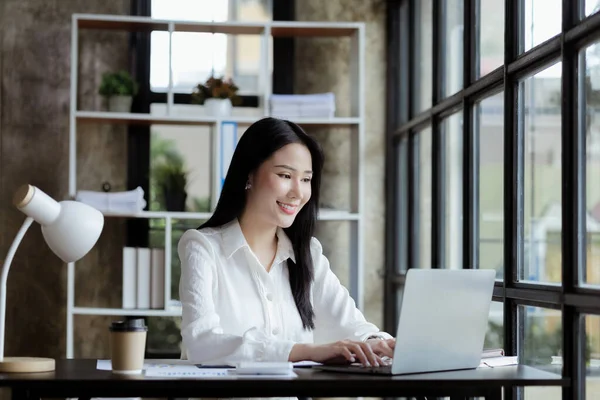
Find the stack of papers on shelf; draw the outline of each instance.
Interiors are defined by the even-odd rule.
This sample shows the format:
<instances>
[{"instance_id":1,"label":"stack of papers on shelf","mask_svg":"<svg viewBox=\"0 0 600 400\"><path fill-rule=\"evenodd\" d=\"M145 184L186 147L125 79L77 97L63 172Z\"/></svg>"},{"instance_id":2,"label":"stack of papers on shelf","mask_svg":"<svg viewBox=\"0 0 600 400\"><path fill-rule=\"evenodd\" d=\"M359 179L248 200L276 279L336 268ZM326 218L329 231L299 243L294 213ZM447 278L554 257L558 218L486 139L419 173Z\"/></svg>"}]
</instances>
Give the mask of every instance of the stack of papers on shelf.
<instances>
[{"instance_id":1,"label":"stack of papers on shelf","mask_svg":"<svg viewBox=\"0 0 600 400\"><path fill-rule=\"evenodd\" d=\"M282 95L272 94L270 102L272 116L282 118L333 118L335 113L335 94L330 92L329 93L302 95Z\"/></svg>"},{"instance_id":2,"label":"stack of papers on shelf","mask_svg":"<svg viewBox=\"0 0 600 400\"><path fill-rule=\"evenodd\" d=\"M145 208L146 202L144 199L144 191L140 186L135 189L130 191L118 192L108 192L82 191L77 192L75 200L87 204L103 212L126 213L139 213Z\"/></svg>"},{"instance_id":3,"label":"stack of papers on shelf","mask_svg":"<svg viewBox=\"0 0 600 400\"><path fill-rule=\"evenodd\" d=\"M500 356L498 357L494 357L482 358L479 368L490 368L501 367L505 366L518 365L518 356Z\"/></svg>"}]
</instances>

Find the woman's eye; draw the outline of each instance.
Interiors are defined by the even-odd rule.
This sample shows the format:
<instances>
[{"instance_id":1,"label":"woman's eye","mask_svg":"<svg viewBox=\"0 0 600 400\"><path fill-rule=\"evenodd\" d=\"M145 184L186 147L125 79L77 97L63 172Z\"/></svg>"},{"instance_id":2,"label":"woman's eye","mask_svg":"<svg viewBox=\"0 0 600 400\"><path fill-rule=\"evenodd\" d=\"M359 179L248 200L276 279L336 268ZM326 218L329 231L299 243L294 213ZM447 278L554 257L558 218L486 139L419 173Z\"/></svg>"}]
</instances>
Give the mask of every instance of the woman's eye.
<instances>
[{"instance_id":1,"label":"woman's eye","mask_svg":"<svg viewBox=\"0 0 600 400\"><path fill-rule=\"evenodd\" d=\"M291 177L291 175L287 174L279 174L279 176L286 179L290 179Z\"/></svg>"},{"instance_id":2,"label":"woman's eye","mask_svg":"<svg viewBox=\"0 0 600 400\"><path fill-rule=\"evenodd\" d=\"M310 182L312 178L304 178L303 181L306 182Z\"/></svg>"}]
</instances>

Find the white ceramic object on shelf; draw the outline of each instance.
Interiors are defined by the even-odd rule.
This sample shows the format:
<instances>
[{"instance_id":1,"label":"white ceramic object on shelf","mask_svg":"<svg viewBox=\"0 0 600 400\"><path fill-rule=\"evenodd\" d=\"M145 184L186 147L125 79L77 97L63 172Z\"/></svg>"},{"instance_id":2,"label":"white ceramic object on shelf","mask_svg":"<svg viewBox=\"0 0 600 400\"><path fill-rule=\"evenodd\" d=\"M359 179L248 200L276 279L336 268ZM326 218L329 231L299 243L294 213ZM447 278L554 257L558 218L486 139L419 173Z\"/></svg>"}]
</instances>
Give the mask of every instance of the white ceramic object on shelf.
<instances>
[{"instance_id":1,"label":"white ceramic object on shelf","mask_svg":"<svg viewBox=\"0 0 600 400\"><path fill-rule=\"evenodd\" d=\"M210 98L204 101L204 105L207 116L220 117L226 117L231 115L232 109L232 104L230 99Z\"/></svg>"},{"instance_id":2,"label":"white ceramic object on shelf","mask_svg":"<svg viewBox=\"0 0 600 400\"><path fill-rule=\"evenodd\" d=\"M110 112L129 113L131 112L132 100L133 100L132 96L115 95L108 98L108 109Z\"/></svg>"}]
</instances>

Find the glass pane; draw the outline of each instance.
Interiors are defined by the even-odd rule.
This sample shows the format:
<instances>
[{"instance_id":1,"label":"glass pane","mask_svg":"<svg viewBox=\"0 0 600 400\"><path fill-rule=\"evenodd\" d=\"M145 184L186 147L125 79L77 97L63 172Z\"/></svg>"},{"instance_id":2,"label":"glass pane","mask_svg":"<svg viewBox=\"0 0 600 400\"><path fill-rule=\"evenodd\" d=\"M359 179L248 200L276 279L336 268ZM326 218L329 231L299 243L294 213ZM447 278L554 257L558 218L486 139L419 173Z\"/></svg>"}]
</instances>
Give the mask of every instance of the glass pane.
<instances>
[{"instance_id":1,"label":"glass pane","mask_svg":"<svg viewBox=\"0 0 600 400\"><path fill-rule=\"evenodd\" d=\"M592 285L600 285L600 179L600 122L600 44L595 44L584 49L580 59L580 71L585 71L585 77L582 90L585 94L586 107L580 115L585 119L579 123L586 128L586 180L587 236L587 264L582 274L583 282Z\"/></svg>"},{"instance_id":2,"label":"glass pane","mask_svg":"<svg viewBox=\"0 0 600 400\"><path fill-rule=\"evenodd\" d=\"M586 315L584 319L586 338L586 399L588 400L600 398L600 316L596 315Z\"/></svg>"},{"instance_id":3,"label":"glass pane","mask_svg":"<svg viewBox=\"0 0 600 400\"><path fill-rule=\"evenodd\" d=\"M194 86L205 81L212 75L231 77L240 89L240 93L259 93L258 85L260 68L261 40L260 35L233 35L201 33L177 32L172 35L172 67L174 91L180 93L191 93ZM175 1L152 0L152 17L178 20L211 21L242 20L262 21L271 20L270 2L266 0L229 1L225 0L179 0ZM169 42L169 32L151 32L150 86L153 91L166 91L169 83L169 66L168 62Z\"/></svg>"},{"instance_id":4,"label":"glass pane","mask_svg":"<svg viewBox=\"0 0 600 400\"><path fill-rule=\"evenodd\" d=\"M561 359L562 355L562 314L560 310L556 310L530 306L519 306L519 312L523 319L523 345L521 349L520 360L520 364L535 366L543 366L558 365L562 363Z\"/></svg>"},{"instance_id":5,"label":"glass pane","mask_svg":"<svg viewBox=\"0 0 600 400\"><path fill-rule=\"evenodd\" d=\"M585 16L588 16L597 12L600 10L600 0L581 0L585 2Z\"/></svg>"},{"instance_id":6,"label":"glass pane","mask_svg":"<svg viewBox=\"0 0 600 400\"><path fill-rule=\"evenodd\" d=\"M523 4L524 6L523 12L525 17L524 32L521 32L521 52L526 51L536 46L560 33L562 21L562 0L525 0Z\"/></svg>"},{"instance_id":7,"label":"glass pane","mask_svg":"<svg viewBox=\"0 0 600 400\"><path fill-rule=\"evenodd\" d=\"M443 11L443 17L445 20L445 31L442 38L443 44L443 49L445 53L442 59L444 70L444 78L443 95L448 96L453 94L462 89L463 85L463 21L463 14L464 4L463 0L447 0L442 3Z\"/></svg>"},{"instance_id":8,"label":"glass pane","mask_svg":"<svg viewBox=\"0 0 600 400\"><path fill-rule=\"evenodd\" d=\"M421 0L416 3L415 11L416 27L416 31L414 35L414 53L412 69L413 75L414 89L413 108L414 114L418 114L419 112L431 107L432 85L432 0Z\"/></svg>"},{"instance_id":9,"label":"glass pane","mask_svg":"<svg viewBox=\"0 0 600 400\"><path fill-rule=\"evenodd\" d=\"M462 241L463 237L462 233L463 215L462 211L463 169L463 113L459 112L449 117L442 121L442 138L445 160L444 172L445 212L444 217L445 235L444 268L458 269L462 268Z\"/></svg>"},{"instance_id":10,"label":"glass pane","mask_svg":"<svg viewBox=\"0 0 600 400\"><path fill-rule=\"evenodd\" d=\"M405 272L407 269L406 259L407 255L408 231L408 162L408 143L407 139L402 139L396 149L398 178L397 185L397 219L395 224L396 228L396 236L398 240L395 250L397 263L395 267L397 272Z\"/></svg>"},{"instance_id":11,"label":"glass pane","mask_svg":"<svg viewBox=\"0 0 600 400\"><path fill-rule=\"evenodd\" d=\"M432 147L431 128L427 128L416 134L414 142L416 144L414 149L418 167L416 172L415 183L417 187L418 220L416 222L416 227L418 230L418 268L431 268L431 220L432 216L431 212L432 202L432 176L431 163Z\"/></svg>"},{"instance_id":12,"label":"glass pane","mask_svg":"<svg viewBox=\"0 0 600 400\"><path fill-rule=\"evenodd\" d=\"M475 117L475 127L479 145L479 183L479 269L496 269L496 279L502 279L504 274L503 261L503 223L504 219L503 196L503 157L504 153L503 130L503 93L499 93L476 104Z\"/></svg>"},{"instance_id":13,"label":"glass pane","mask_svg":"<svg viewBox=\"0 0 600 400\"><path fill-rule=\"evenodd\" d=\"M503 313L503 303L499 302L492 302L490 308L488 323L488 327L484 344L484 349L504 349L504 336Z\"/></svg>"},{"instance_id":14,"label":"glass pane","mask_svg":"<svg viewBox=\"0 0 600 400\"><path fill-rule=\"evenodd\" d=\"M522 102L519 106L524 128L524 253L523 271L519 273L519 280L553 283L561 283L561 220L562 216L561 205L561 187L559 183L561 178L561 111L560 107L561 87L561 75L560 62L520 82L520 86Z\"/></svg>"},{"instance_id":15,"label":"glass pane","mask_svg":"<svg viewBox=\"0 0 600 400\"><path fill-rule=\"evenodd\" d=\"M560 310L556 310L527 306L519 306L518 313L522 317L523 325L523 342L520 348L519 363L532 366L558 374L562 374L562 314ZM531 400L540 399L561 400L563 395L560 387L525 387L525 399Z\"/></svg>"},{"instance_id":16,"label":"glass pane","mask_svg":"<svg viewBox=\"0 0 600 400\"><path fill-rule=\"evenodd\" d=\"M204 126L153 125L151 129L150 154L150 198L149 211L181 211L204 212L210 211L211 186L211 165L212 161L209 150L211 146L211 128ZM163 104L151 104L151 114L158 115L167 107ZM176 106L179 115L185 115L184 106ZM198 152L205 152L201 157Z\"/></svg>"},{"instance_id":17,"label":"glass pane","mask_svg":"<svg viewBox=\"0 0 600 400\"><path fill-rule=\"evenodd\" d=\"M504 61L504 0L480 0L479 4L478 27L479 37L477 42L478 46L477 51L478 55L479 67L477 73L477 77L483 76L494 70L502 65Z\"/></svg>"}]
</instances>

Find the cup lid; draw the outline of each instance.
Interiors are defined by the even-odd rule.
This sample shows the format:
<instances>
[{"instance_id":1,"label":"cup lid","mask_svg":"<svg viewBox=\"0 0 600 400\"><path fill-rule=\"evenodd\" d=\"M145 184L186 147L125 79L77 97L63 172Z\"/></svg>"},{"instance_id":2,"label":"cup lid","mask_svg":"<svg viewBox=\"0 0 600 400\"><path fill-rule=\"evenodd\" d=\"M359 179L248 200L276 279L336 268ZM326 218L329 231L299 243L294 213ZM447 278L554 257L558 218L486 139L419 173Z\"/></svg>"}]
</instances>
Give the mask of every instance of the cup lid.
<instances>
[{"instance_id":1,"label":"cup lid","mask_svg":"<svg viewBox=\"0 0 600 400\"><path fill-rule=\"evenodd\" d=\"M122 321L117 321L113 322L109 328L110 331L115 332L136 332L147 331L148 329L144 322L144 319L140 318L130 319Z\"/></svg>"}]
</instances>

